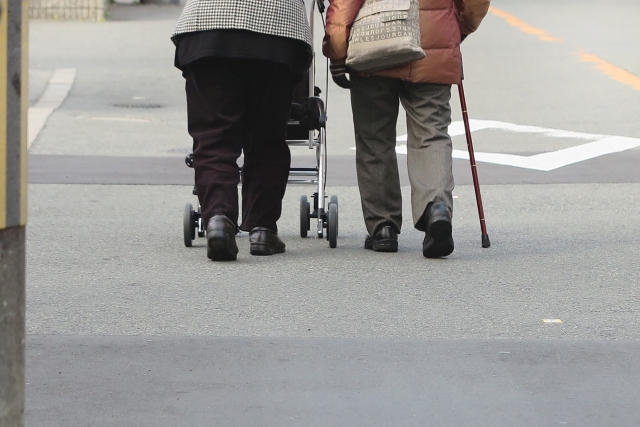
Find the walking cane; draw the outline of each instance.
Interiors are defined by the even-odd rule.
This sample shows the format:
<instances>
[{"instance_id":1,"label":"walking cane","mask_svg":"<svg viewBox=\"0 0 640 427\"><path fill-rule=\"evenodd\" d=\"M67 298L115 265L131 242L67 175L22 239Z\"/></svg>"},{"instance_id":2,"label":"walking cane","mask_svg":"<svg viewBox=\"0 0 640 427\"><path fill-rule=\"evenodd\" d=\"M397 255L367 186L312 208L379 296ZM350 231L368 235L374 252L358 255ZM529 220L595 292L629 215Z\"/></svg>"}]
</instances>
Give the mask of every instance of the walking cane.
<instances>
[{"instance_id":1,"label":"walking cane","mask_svg":"<svg viewBox=\"0 0 640 427\"><path fill-rule=\"evenodd\" d=\"M482 248L490 248L490 240L487 232L481 196L473 147L465 97L462 81L462 78L458 85L458 88L460 99L467 143L472 175L476 198L479 216L482 235Z\"/></svg>"}]
</instances>

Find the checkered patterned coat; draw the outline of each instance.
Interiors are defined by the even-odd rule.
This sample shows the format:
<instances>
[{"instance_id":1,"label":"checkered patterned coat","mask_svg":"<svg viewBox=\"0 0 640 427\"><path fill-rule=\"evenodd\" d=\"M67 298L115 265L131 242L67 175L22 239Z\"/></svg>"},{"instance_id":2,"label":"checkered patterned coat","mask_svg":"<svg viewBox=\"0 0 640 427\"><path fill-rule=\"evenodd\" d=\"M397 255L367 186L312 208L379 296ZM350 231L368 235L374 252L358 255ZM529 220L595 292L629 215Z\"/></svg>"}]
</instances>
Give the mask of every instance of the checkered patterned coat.
<instances>
[{"instance_id":1,"label":"checkered patterned coat","mask_svg":"<svg viewBox=\"0 0 640 427\"><path fill-rule=\"evenodd\" d=\"M172 36L173 41L178 36L185 33L215 29L239 29L295 39L305 42L311 46L312 44L309 25L303 0L188 0L178 21Z\"/></svg>"}]
</instances>

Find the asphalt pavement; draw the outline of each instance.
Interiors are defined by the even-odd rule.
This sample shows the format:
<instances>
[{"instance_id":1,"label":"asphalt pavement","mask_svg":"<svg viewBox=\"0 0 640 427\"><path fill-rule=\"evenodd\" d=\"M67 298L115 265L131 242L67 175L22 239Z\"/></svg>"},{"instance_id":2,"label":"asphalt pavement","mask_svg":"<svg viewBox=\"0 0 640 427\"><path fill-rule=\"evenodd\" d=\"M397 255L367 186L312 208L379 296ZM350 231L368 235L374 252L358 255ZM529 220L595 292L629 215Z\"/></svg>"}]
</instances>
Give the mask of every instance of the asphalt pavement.
<instances>
[{"instance_id":1,"label":"asphalt pavement","mask_svg":"<svg viewBox=\"0 0 640 427\"><path fill-rule=\"evenodd\" d=\"M384 254L363 250L365 232L355 176L355 154L348 92L326 81L326 62L319 56L321 28L316 29L317 83L328 98L328 193L339 196L340 233L336 250L323 239L299 237L298 198L315 190L309 186L289 186L279 227L288 252L271 257L250 257L246 232L238 236L240 251L237 263L208 262L204 239L196 239L192 248L183 247L182 206L195 202L192 171L183 164L192 143L186 131L186 106L182 76L174 67L170 34L181 9L174 5L115 5L106 23L35 21L30 22L30 105L35 113L58 70L74 70L72 81L30 146L29 220L27 230L27 426L170 426L181 425L294 426L489 426L640 426L636 401L640 395L640 266L636 252L640 246L640 121L640 57L635 42L640 36L640 5L630 0L508 0L496 0L478 32L464 41L465 85L491 248L481 249L479 224L455 87L452 93L455 189L454 224L455 251L448 259L430 260L421 257L422 235L411 226L403 113L398 119L398 155L404 199L404 219L398 254ZM294 165L305 166L315 163L314 151L292 147Z\"/></svg>"}]
</instances>

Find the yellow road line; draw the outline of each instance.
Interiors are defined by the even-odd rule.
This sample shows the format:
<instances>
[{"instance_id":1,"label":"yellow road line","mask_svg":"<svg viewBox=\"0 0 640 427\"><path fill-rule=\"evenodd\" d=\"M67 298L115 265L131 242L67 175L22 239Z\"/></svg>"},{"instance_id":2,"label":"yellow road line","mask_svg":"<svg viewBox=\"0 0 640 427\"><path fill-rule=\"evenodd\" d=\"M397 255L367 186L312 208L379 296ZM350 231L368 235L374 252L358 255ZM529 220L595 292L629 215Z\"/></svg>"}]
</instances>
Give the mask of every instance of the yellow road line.
<instances>
[{"instance_id":1,"label":"yellow road line","mask_svg":"<svg viewBox=\"0 0 640 427\"><path fill-rule=\"evenodd\" d=\"M625 70L607 62L604 60L581 49L578 52L579 59L583 62L593 63L595 69L608 76L614 80L630 86L636 90L640 91L640 77L630 73Z\"/></svg>"},{"instance_id":2,"label":"yellow road line","mask_svg":"<svg viewBox=\"0 0 640 427\"><path fill-rule=\"evenodd\" d=\"M530 25L514 16L509 14L494 7L490 7L489 11L495 15L506 20L509 24L519 29L524 32L535 36L544 41L551 42L563 42L563 40L549 34L544 31L544 30L536 28Z\"/></svg>"},{"instance_id":3,"label":"yellow road line","mask_svg":"<svg viewBox=\"0 0 640 427\"><path fill-rule=\"evenodd\" d=\"M637 76L600 58L581 49L576 48L578 57L581 62L591 63L596 70L617 82L630 86L634 89L640 91L640 77ZM551 35L540 29L534 27L528 24L514 16L509 14L494 7L490 7L490 12L503 19L508 23L526 33L533 35L546 42L557 42L566 43L561 39Z\"/></svg>"}]
</instances>

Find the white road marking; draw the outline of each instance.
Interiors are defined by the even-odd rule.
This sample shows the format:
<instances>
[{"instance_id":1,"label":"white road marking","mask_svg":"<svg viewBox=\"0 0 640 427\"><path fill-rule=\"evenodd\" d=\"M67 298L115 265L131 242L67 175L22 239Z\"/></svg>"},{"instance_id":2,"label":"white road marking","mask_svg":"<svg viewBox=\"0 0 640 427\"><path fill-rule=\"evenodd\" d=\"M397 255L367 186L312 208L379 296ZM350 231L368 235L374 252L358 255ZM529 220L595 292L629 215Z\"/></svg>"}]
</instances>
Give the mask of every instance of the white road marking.
<instances>
[{"instance_id":1,"label":"white road marking","mask_svg":"<svg viewBox=\"0 0 640 427\"><path fill-rule=\"evenodd\" d=\"M469 123L472 132L488 129L493 129L502 130L520 133L539 133L549 137L583 139L596 139L602 137L602 135L577 132L532 126L514 124L506 122L485 120L475 120L471 119ZM451 123L449 130L450 136L459 136L465 134L464 123L461 121Z\"/></svg>"},{"instance_id":2,"label":"white road marking","mask_svg":"<svg viewBox=\"0 0 640 427\"><path fill-rule=\"evenodd\" d=\"M146 119L133 118L111 117L86 117L86 118L91 120L108 121L116 121L135 122L149 122L152 120ZM85 118L83 117L78 117L81 118Z\"/></svg>"},{"instance_id":3,"label":"white road marking","mask_svg":"<svg viewBox=\"0 0 640 427\"><path fill-rule=\"evenodd\" d=\"M572 164L609 154L616 153L640 147L640 139L627 137L584 133L554 129L520 125L505 122L481 120L470 120L470 127L472 132L488 129L493 129L521 133L536 133L555 138L569 138L587 140L592 140L590 142L556 151L527 156L498 153L475 152L476 161L536 170L543 171L551 171ZM463 122L453 122L448 129L451 137L465 134ZM407 134L397 137L397 142L406 143L397 145L396 150L399 154L407 154L407 148L406 144ZM470 159L467 150L453 150L453 157L460 159Z\"/></svg>"},{"instance_id":4,"label":"white road marking","mask_svg":"<svg viewBox=\"0 0 640 427\"><path fill-rule=\"evenodd\" d=\"M43 95L34 106L29 108L28 113L28 146L30 147L37 137L45 125L47 120L51 113L61 105L66 98L72 86L76 76L76 69L59 69L55 70Z\"/></svg>"}]
</instances>

